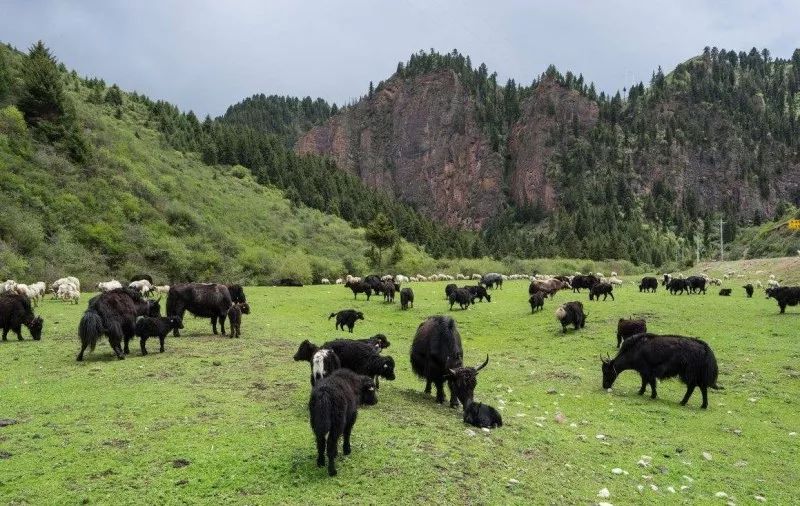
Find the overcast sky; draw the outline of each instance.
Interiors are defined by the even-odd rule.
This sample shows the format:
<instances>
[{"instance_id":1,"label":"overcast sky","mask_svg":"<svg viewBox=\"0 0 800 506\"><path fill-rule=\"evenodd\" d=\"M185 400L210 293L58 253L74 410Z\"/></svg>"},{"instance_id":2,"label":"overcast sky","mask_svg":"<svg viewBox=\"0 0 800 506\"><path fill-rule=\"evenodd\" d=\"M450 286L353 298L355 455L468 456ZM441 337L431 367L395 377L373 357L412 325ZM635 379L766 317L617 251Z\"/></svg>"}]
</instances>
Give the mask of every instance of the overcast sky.
<instances>
[{"instance_id":1,"label":"overcast sky","mask_svg":"<svg viewBox=\"0 0 800 506\"><path fill-rule=\"evenodd\" d=\"M560 70L581 73L602 90L613 92L632 82L647 81L659 64L667 71L709 45L739 50L768 47L774 56L788 58L800 42L800 1L589 1L585 2L382 0L326 1L303 0L223 1L200 0L116 1L0 0L0 39L24 50L41 38L66 65L84 75L94 75L157 99L164 99L202 115L220 115L229 105L255 93L321 97L342 104L365 93L370 80L377 82L388 77L413 52L434 47L441 53L455 48L472 59L474 65L484 62L504 81L510 77L526 84L553 62Z\"/></svg>"}]
</instances>

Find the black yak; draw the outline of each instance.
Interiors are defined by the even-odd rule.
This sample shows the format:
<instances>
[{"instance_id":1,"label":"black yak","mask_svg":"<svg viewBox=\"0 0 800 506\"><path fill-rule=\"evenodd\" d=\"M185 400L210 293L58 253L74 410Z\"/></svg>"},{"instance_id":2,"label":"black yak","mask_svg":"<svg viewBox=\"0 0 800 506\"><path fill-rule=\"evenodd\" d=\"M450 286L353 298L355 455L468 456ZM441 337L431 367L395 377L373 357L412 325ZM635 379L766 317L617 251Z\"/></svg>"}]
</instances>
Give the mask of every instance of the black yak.
<instances>
[{"instance_id":1,"label":"black yak","mask_svg":"<svg viewBox=\"0 0 800 506\"><path fill-rule=\"evenodd\" d=\"M572 288L572 286L569 282L553 278L554 279L542 280L535 280L530 283L528 291L529 295L533 295L535 293L541 293L546 296L553 297L559 290Z\"/></svg>"},{"instance_id":2,"label":"black yak","mask_svg":"<svg viewBox=\"0 0 800 506\"><path fill-rule=\"evenodd\" d=\"M240 284L225 284L226 288L228 288L229 293L231 297L232 303L247 303L246 297L243 288ZM248 314L247 312L243 314Z\"/></svg>"},{"instance_id":3,"label":"black yak","mask_svg":"<svg viewBox=\"0 0 800 506\"><path fill-rule=\"evenodd\" d=\"M394 282L390 280L383 283L381 288L385 302L393 303L394 301L395 294L398 289Z\"/></svg>"},{"instance_id":4,"label":"black yak","mask_svg":"<svg viewBox=\"0 0 800 506\"><path fill-rule=\"evenodd\" d=\"M452 292L459 288L457 286L455 283L450 283L452 284L447 284L445 287L445 299L449 299Z\"/></svg>"},{"instance_id":5,"label":"black yak","mask_svg":"<svg viewBox=\"0 0 800 506\"><path fill-rule=\"evenodd\" d=\"M752 298L753 293L754 289L753 285L748 283L749 284L744 285L743 288L745 290L747 298Z\"/></svg>"},{"instance_id":6,"label":"black yak","mask_svg":"<svg viewBox=\"0 0 800 506\"><path fill-rule=\"evenodd\" d=\"M572 324L577 331L580 328L584 328L586 316L584 312L582 303L578 301L573 301L562 305L555 311L555 315L561 324L562 326L562 332L565 333L568 325Z\"/></svg>"},{"instance_id":7,"label":"black yak","mask_svg":"<svg viewBox=\"0 0 800 506\"><path fill-rule=\"evenodd\" d=\"M241 335L241 329L242 315L250 312L243 309L249 307L247 303L233 303L228 310L227 315L230 328L230 338L239 338Z\"/></svg>"},{"instance_id":8,"label":"black yak","mask_svg":"<svg viewBox=\"0 0 800 506\"><path fill-rule=\"evenodd\" d=\"M364 316L363 312L352 309L346 309L330 314L328 318L329 320L334 317L336 317L336 321L335 326L336 330L341 329L343 332L346 326L351 334L355 325L357 320L364 320Z\"/></svg>"},{"instance_id":9,"label":"black yak","mask_svg":"<svg viewBox=\"0 0 800 506\"><path fill-rule=\"evenodd\" d=\"M413 308L414 304L414 294L412 288L404 288L400 291L401 309L406 311L409 307Z\"/></svg>"},{"instance_id":10,"label":"black yak","mask_svg":"<svg viewBox=\"0 0 800 506\"><path fill-rule=\"evenodd\" d=\"M357 293L365 293L367 300L369 300L373 292L372 287L368 284L364 282L360 281L352 281L352 280L345 283L345 287L350 288L354 295L354 299L357 299Z\"/></svg>"},{"instance_id":11,"label":"black yak","mask_svg":"<svg viewBox=\"0 0 800 506\"><path fill-rule=\"evenodd\" d=\"M586 289L590 289L596 284L600 282L599 277L589 274L591 275L575 275L572 280L570 284L574 292L580 293L580 289L584 288Z\"/></svg>"},{"instance_id":12,"label":"black yak","mask_svg":"<svg viewBox=\"0 0 800 506\"><path fill-rule=\"evenodd\" d=\"M229 309L233 302L229 291L226 285L210 283L188 283L170 286L166 306L167 315L178 317L183 321L185 312L188 311L196 317L211 318L213 335L217 335L217 321L219 320L221 333L225 336L225 321ZM176 328L172 335L179 337L179 332Z\"/></svg>"},{"instance_id":13,"label":"black yak","mask_svg":"<svg viewBox=\"0 0 800 506\"><path fill-rule=\"evenodd\" d=\"M374 383L369 377L359 375L347 369L338 369L325 378L317 382L312 390L309 402L310 423L316 439L317 455L317 467L325 466L325 455L327 447L328 474L334 477L337 473L334 462L338 452L338 438L343 435L343 454L348 455L351 451L350 436L356 420L359 405L373 405L378 402Z\"/></svg>"},{"instance_id":14,"label":"black yak","mask_svg":"<svg viewBox=\"0 0 800 506\"><path fill-rule=\"evenodd\" d=\"M342 364L334 351L329 349L321 349L307 340L303 340L293 358L296 361L307 361L311 366L311 374L310 379L312 388L318 380L328 376L332 372L340 368Z\"/></svg>"},{"instance_id":15,"label":"black yak","mask_svg":"<svg viewBox=\"0 0 800 506\"><path fill-rule=\"evenodd\" d=\"M182 322L178 317L142 317L136 321L134 333L140 340L141 355L148 355L146 348L146 342L149 337L158 337L160 344L160 351L162 354L165 350L164 346L165 338L170 331L176 328L180 329L184 328Z\"/></svg>"},{"instance_id":16,"label":"black yak","mask_svg":"<svg viewBox=\"0 0 800 506\"><path fill-rule=\"evenodd\" d=\"M653 277L643 277L640 283L639 288L640 293L643 292L647 292L652 291L654 294L657 290L658 282L657 278Z\"/></svg>"},{"instance_id":17,"label":"black yak","mask_svg":"<svg viewBox=\"0 0 800 506\"><path fill-rule=\"evenodd\" d=\"M502 289L503 282L503 278L501 274L495 273L490 273L483 275L479 283L487 288L498 288Z\"/></svg>"},{"instance_id":18,"label":"black yak","mask_svg":"<svg viewBox=\"0 0 800 506\"><path fill-rule=\"evenodd\" d=\"M732 289L730 288L722 288L721 290L720 288L719 295L722 296L730 296L732 292Z\"/></svg>"},{"instance_id":19,"label":"black yak","mask_svg":"<svg viewBox=\"0 0 800 506\"><path fill-rule=\"evenodd\" d=\"M544 301L545 297L543 292L535 292L529 299L530 306L533 314L538 308L539 310L543 309Z\"/></svg>"},{"instance_id":20,"label":"black yak","mask_svg":"<svg viewBox=\"0 0 800 506\"><path fill-rule=\"evenodd\" d=\"M623 340L624 340L635 335L647 332L646 321L643 319L634 319L619 319L616 337L617 337L617 348L619 348Z\"/></svg>"},{"instance_id":21,"label":"black yak","mask_svg":"<svg viewBox=\"0 0 800 506\"><path fill-rule=\"evenodd\" d=\"M590 288L589 299L590 301L595 298L599 301L600 295L603 295L603 300L604 302L609 295L614 301L613 288L612 284L603 282L599 282L594 285Z\"/></svg>"},{"instance_id":22,"label":"black yak","mask_svg":"<svg viewBox=\"0 0 800 506\"><path fill-rule=\"evenodd\" d=\"M443 403L445 399L443 385L451 369L455 369L463 366L463 355L461 339L454 320L446 316L433 316L422 322L418 327L410 352L410 359L413 371L421 378L426 380L425 394L431 393L431 384L436 385L436 399L437 403ZM455 407L459 404L453 392L453 385L448 382L448 386L450 390L451 406Z\"/></svg>"},{"instance_id":23,"label":"black yak","mask_svg":"<svg viewBox=\"0 0 800 506\"><path fill-rule=\"evenodd\" d=\"M502 427L503 424L501 414L493 407L479 402L473 402L464 408L463 419L465 423L481 428L491 428Z\"/></svg>"},{"instance_id":24,"label":"black yak","mask_svg":"<svg viewBox=\"0 0 800 506\"><path fill-rule=\"evenodd\" d=\"M369 338L363 339L357 339L357 341L369 344L375 347L378 352L389 347L390 343L387 338L384 334L377 334Z\"/></svg>"},{"instance_id":25,"label":"black yak","mask_svg":"<svg viewBox=\"0 0 800 506\"><path fill-rule=\"evenodd\" d=\"M485 297L487 302L491 302L491 297L488 293L485 287L481 285L472 285L470 286L465 286L462 288L469 290L471 297L471 303L474 304L476 299L481 301L482 303Z\"/></svg>"},{"instance_id":26,"label":"black yak","mask_svg":"<svg viewBox=\"0 0 800 506\"><path fill-rule=\"evenodd\" d=\"M678 294L683 294L684 291L689 292L689 287L687 279L671 278L667 283L666 287L672 295Z\"/></svg>"},{"instance_id":27,"label":"black yak","mask_svg":"<svg viewBox=\"0 0 800 506\"><path fill-rule=\"evenodd\" d=\"M686 280L687 286L690 293L695 293L699 292L705 294L706 294L706 285L707 281L705 277L699 276L689 276Z\"/></svg>"},{"instance_id":28,"label":"black yak","mask_svg":"<svg viewBox=\"0 0 800 506\"><path fill-rule=\"evenodd\" d=\"M146 301L137 290L126 288L120 288L105 292L90 299L88 307L79 323L78 332L81 342L81 349L76 359L81 362L86 349L94 350L98 341L105 333L108 337L111 347L118 359L124 359L124 355L129 353L129 341L134 337L136 320L137 316L160 317L160 306L159 301ZM121 345L124 341L124 351Z\"/></svg>"},{"instance_id":29,"label":"black yak","mask_svg":"<svg viewBox=\"0 0 800 506\"><path fill-rule=\"evenodd\" d=\"M766 294L767 298L773 298L777 301L780 308L780 313L784 313L787 306L797 306L800 302L800 287L775 287L773 288L766 288Z\"/></svg>"},{"instance_id":30,"label":"black yak","mask_svg":"<svg viewBox=\"0 0 800 506\"><path fill-rule=\"evenodd\" d=\"M612 359L602 359L603 388L607 389L611 388L618 374L626 370L635 370L640 374L642 382L638 395L643 395L649 383L651 390L651 398L655 399L657 395L656 386L656 379L666 379L678 376L687 387L686 393L680 404L685 406L696 387L700 388L703 398L701 408L706 409L708 405L707 396L707 388L719 389L716 383L718 374L717 361L711 348L703 340L675 335L658 335L645 333L634 336L624 341L616 357Z\"/></svg>"},{"instance_id":31,"label":"black yak","mask_svg":"<svg viewBox=\"0 0 800 506\"><path fill-rule=\"evenodd\" d=\"M0 327L2 327L2 340L6 341L9 330L13 331L19 340L23 340L21 333L21 326L24 325L29 329L32 338L37 341L41 339L44 319L35 316L29 299L25 296L14 293L6 293L0 296Z\"/></svg>"},{"instance_id":32,"label":"black yak","mask_svg":"<svg viewBox=\"0 0 800 506\"><path fill-rule=\"evenodd\" d=\"M477 367L464 367L450 368L446 377L449 386L451 390L451 407L457 407L459 401L463 406L467 406L473 402L474 391L477 385L477 378L479 371L488 364L489 358L487 354L485 362Z\"/></svg>"},{"instance_id":33,"label":"black yak","mask_svg":"<svg viewBox=\"0 0 800 506\"><path fill-rule=\"evenodd\" d=\"M452 310L454 304L457 302L462 310L466 310L472 302L472 296L469 290L462 288L457 288L450 293L449 298L450 310Z\"/></svg>"},{"instance_id":34,"label":"black yak","mask_svg":"<svg viewBox=\"0 0 800 506\"><path fill-rule=\"evenodd\" d=\"M382 356L375 345L370 344L355 340L341 339L338 339L324 343L320 348L333 350L339 358L342 367L347 368L357 373L376 378L382 377L388 380L395 380L395 374L394 370L395 364L392 356Z\"/></svg>"}]
</instances>

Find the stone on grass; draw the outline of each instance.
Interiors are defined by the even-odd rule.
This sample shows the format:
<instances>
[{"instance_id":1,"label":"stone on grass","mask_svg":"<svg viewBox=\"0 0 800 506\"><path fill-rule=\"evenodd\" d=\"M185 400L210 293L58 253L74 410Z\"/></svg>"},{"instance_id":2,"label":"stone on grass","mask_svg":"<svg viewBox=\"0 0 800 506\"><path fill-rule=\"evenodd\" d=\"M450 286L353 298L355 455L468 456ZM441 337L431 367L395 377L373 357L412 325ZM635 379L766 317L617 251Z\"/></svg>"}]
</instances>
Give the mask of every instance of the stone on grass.
<instances>
[{"instance_id":1,"label":"stone on grass","mask_svg":"<svg viewBox=\"0 0 800 506\"><path fill-rule=\"evenodd\" d=\"M703 458L708 461L711 461L712 459L713 458L711 453L703 451L702 454Z\"/></svg>"},{"instance_id":2,"label":"stone on grass","mask_svg":"<svg viewBox=\"0 0 800 506\"><path fill-rule=\"evenodd\" d=\"M713 494L718 498L728 498L728 494L724 492L720 491Z\"/></svg>"},{"instance_id":3,"label":"stone on grass","mask_svg":"<svg viewBox=\"0 0 800 506\"><path fill-rule=\"evenodd\" d=\"M602 488L598 493L597 496L601 498L609 498L611 494L610 495L610 491L606 488Z\"/></svg>"},{"instance_id":4,"label":"stone on grass","mask_svg":"<svg viewBox=\"0 0 800 506\"><path fill-rule=\"evenodd\" d=\"M761 502L766 502L766 498L763 496L759 495L755 495L754 498L756 501Z\"/></svg>"}]
</instances>

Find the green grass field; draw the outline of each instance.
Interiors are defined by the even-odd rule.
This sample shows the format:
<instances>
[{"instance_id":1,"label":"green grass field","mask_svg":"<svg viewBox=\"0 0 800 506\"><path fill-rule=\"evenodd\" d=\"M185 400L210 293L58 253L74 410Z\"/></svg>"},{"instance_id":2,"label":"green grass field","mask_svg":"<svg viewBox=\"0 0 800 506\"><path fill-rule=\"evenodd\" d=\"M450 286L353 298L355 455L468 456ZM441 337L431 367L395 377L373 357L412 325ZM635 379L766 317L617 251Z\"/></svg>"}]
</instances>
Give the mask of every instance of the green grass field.
<instances>
[{"instance_id":1,"label":"green grass field","mask_svg":"<svg viewBox=\"0 0 800 506\"><path fill-rule=\"evenodd\" d=\"M42 342L10 340L0 344L0 417L19 422L0 429L0 503L17 504L231 504L432 503L471 504L712 503L754 503L756 494L775 504L797 503L800 487L799 438L800 350L800 311L796 307L779 316L777 304L758 291L749 301L735 283L733 296L670 296L664 292L641 295L629 280L615 292L617 302L588 302L588 293L561 292L534 316L527 303L527 281L509 282L493 293L493 302L450 312L443 297L444 283L413 283L417 307L406 312L378 300L354 302L350 291L340 286L247 289L253 313L245 317L241 340L211 336L208 320L188 318L182 338L168 338L166 353L157 353L157 341L149 343L150 356L140 357L137 344L124 362L115 360L106 341L84 363L76 363L77 325L89 295L77 307L47 300L38 308L46 323ZM397 381L382 381L378 405L362 409L353 434L353 454L337 460L339 475L333 479L315 465L315 447L308 421L309 365L291 360L299 342L307 338L318 344L342 335L326 317L331 311L351 307L363 310L367 319L357 325L353 338L387 333L397 365ZM698 336L711 344L719 362L721 391L710 391L710 409L702 411L698 390L685 408L679 405L685 387L674 379L660 384L658 400L636 396L640 380L635 372L622 373L611 393L602 390L599 354L615 354L616 319L632 315L646 316L650 331ZM480 375L475 398L500 408L506 425L489 433L463 425L459 411L436 404L410 370L408 352L416 327L427 315L450 314L458 321L467 363L475 366L489 353L491 362ZM557 303L581 299L589 315L585 330L563 334L553 315ZM644 455L653 459L645 468L636 464ZM611 493L607 499L597 497L604 487Z\"/></svg>"}]
</instances>

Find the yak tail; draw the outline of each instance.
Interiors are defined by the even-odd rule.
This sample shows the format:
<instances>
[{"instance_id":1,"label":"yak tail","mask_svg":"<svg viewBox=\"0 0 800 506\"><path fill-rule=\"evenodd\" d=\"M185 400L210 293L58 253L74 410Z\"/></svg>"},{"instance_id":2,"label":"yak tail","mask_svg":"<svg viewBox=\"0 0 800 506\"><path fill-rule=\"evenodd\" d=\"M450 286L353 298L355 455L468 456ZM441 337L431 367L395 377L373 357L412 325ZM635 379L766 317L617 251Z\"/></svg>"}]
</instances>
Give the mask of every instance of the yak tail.
<instances>
[{"instance_id":1,"label":"yak tail","mask_svg":"<svg viewBox=\"0 0 800 506\"><path fill-rule=\"evenodd\" d=\"M84 314L80 321L78 331L81 342L84 348L88 346L93 352L103 332L103 324L102 319L96 311L89 309Z\"/></svg>"},{"instance_id":2,"label":"yak tail","mask_svg":"<svg viewBox=\"0 0 800 506\"><path fill-rule=\"evenodd\" d=\"M333 409L330 397L327 394L317 395L315 400L310 407L311 409L311 424L313 432L318 436L325 436L331 431L331 421L333 414Z\"/></svg>"},{"instance_id":3,"label":"yak tail","mask_svg":"<svg viewBox=\"0 0 800 506\"><path fill-rule=\"evenodd\" d=\"M707 343L703 342L703 344L706 350L705 363L703 367L706 383L711 388L717 390L723 389L717 385L718 373L718 367L715 355Z\"/></svg>"},{"instance_id":4,"label":"yak tail","mask_svg":"<svg viewBox=\"0 0 800 506\"><path fill-rule=\"evenodd\" d=\"M337 313L331 313L329 317L328 318L329 320L337 315L335 314Z\"/></svg>"}]
</instances>

